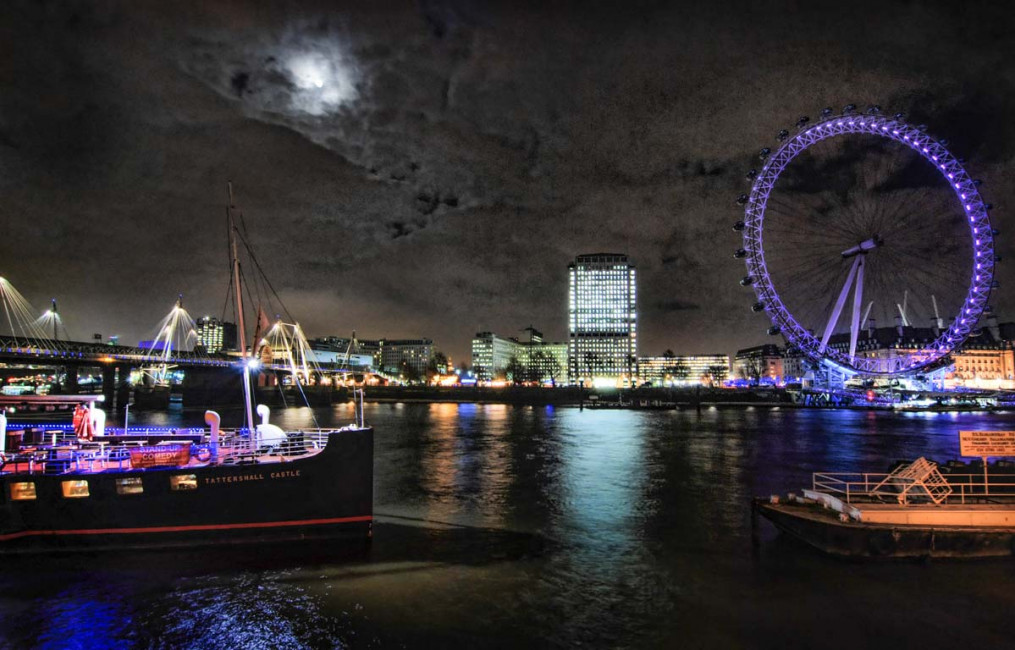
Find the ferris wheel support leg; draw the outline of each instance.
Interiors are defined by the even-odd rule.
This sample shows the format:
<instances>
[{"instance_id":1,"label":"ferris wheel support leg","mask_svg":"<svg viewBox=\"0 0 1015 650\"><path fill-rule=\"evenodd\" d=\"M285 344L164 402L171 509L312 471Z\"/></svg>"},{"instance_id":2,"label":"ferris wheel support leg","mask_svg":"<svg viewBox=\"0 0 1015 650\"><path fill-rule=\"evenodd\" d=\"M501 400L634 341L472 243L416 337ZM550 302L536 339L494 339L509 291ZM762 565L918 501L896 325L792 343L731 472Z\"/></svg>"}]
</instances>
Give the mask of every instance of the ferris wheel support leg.
<instances>
[{"instance_id":1,"label":"ferris wheel support leg","mask_svg":"<svg viewBox=\"0 0 1015 650\"><path fill-rule=\"evenodd\" d=\"M863 275L865 264L865 260L864 256L858 256L857 260L853 263L856 267L856 284L854 292L854 297L850 333L850 344L849 357L852 361L855 357L860 323L860 311L862 303L863 281Z\"/></svg>"},{"instance_id":2,"label":"ferris wheel support leg","mask_svg":"<svg viewBox=\"0 0 1015 650\"><path fill-rule=\"evenodd\" d=\"M841 291L827 325L820 344L819 352L823 352L827 348L827 344L839 319L854 278L856 274L860 258L858 255L854 260L846 280Z\"/></svg>"}]
</instances>

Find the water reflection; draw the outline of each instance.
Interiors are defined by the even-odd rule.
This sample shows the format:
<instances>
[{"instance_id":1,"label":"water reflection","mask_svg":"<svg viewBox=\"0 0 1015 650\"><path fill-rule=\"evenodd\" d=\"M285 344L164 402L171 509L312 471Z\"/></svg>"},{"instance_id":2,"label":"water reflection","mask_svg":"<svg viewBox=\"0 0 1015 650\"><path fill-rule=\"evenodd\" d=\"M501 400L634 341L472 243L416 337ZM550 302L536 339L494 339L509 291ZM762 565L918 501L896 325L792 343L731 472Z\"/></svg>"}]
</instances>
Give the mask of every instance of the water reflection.
<instances>
[{"instance_id":1,"label":"water reflection","mask_svg":"<svg viewBox=\"0 0 1015 650\"><path fill-rule=\"evenodd\" d=\"M338 555L335 548L228 551L226 555L162 554L97 558L25 559L0 576L0 646L94 647L111 646L186 647L492 647L545 646L708 647L868 647L894 640L909 645L1003 645L1000 629L1015 601L1008 587L1015 568L1011 564L910 566L845 565L808 552L767 530L760 561L750 551L750 498L803 487L817 470L883 471L895 460L923 455L941 461L958 456L958 429L1011 429L1010 415L940 414L725 408L673 412L587 411L565 408L462 404L367 404L367 420L375 426L375 537L372 547ZM284 427L343 425L353 418L351 404L332 408L276 410L272 420ZM165 425L198 424L199 413L160 417ZM829 628L828 612L856 624Z\"/></svg>"}]
</instances>

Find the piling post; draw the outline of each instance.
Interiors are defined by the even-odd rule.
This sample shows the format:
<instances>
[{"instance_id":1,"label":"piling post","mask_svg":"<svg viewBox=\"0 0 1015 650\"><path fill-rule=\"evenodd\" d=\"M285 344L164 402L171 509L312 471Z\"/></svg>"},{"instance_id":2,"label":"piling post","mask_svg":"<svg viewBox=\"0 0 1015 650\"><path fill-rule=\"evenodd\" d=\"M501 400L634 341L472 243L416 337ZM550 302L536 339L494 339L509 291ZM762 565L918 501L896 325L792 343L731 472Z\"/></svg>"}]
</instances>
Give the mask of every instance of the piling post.
<instances>
[{"instance_id":1,"label":"piling post","mask_svg":"<svg viewBox=\"0 0 1015 650\"><path fill-rule=\"evenodd\" d=\"M759 515L759 506L758 499L754 498L751 502L751 545L755 552L760 548Z\"/></svg>"}]
</instances>

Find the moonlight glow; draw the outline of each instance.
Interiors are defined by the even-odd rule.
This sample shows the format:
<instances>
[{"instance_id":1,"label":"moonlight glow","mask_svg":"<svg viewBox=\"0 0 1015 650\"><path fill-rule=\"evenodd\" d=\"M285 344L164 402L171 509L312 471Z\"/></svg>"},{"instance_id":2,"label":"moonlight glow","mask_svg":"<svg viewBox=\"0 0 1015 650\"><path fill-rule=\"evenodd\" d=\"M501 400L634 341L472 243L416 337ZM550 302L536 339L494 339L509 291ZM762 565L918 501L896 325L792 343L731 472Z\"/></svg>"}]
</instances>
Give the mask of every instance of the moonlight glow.
<instances>
[{"instance_id":1,"label":"moonlight glow","mask_svg":"<svg viewBox=\"0 0 1015 650\"><path fill-rule=\"evenodd\" d=\"M323 115L336 110L343 105L355 99L356 92L352 77L352 68L337 51L326 53L304 53L292 56L286 63L286 69L295 87L292 99L293 108L312 115Z\"/></svg>"}]
</instances>

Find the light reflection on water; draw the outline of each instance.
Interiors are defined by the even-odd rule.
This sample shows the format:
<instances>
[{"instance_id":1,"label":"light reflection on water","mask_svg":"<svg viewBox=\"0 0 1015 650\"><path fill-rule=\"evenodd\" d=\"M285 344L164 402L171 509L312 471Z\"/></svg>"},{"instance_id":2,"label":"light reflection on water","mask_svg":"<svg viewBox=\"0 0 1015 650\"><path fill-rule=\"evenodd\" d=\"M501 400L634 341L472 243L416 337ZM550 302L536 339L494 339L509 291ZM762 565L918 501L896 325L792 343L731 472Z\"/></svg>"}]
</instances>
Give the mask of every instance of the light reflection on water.
<instances>
[{"instance_id":1,"label":"light reflection on water","mask_svg":"<svg viewBox=\"0 0 1015 650\"><path fill-rule=\"evenodd\" d=\"M907 414L755 408L690 411L581 411L571 408L461 404L367 404L367 418L375 427L375 539L370 549L285 549L13 559L0 576L0 635L8 646L77 647L385 647L517 647L521 645L628 647L687 645L694 647L867 647L889 643L998 646L1008 641L997 632L1015 602L1011 589L1012 563L868 566L836 562L805 550L765 529L759 558L750 553L750 498L802 488L815 470L882 471L895 460L925 455L938 461L958 457L958 428L1013 428L1010 414ZM273 423L289 427L342 424L352 419L351 405L326 410L292 409L273 413ZM202 414L132 415L132 422L170 425L199 424ZM241 414L222 413L228 424Z\"/></svg>"}]
</instances>

